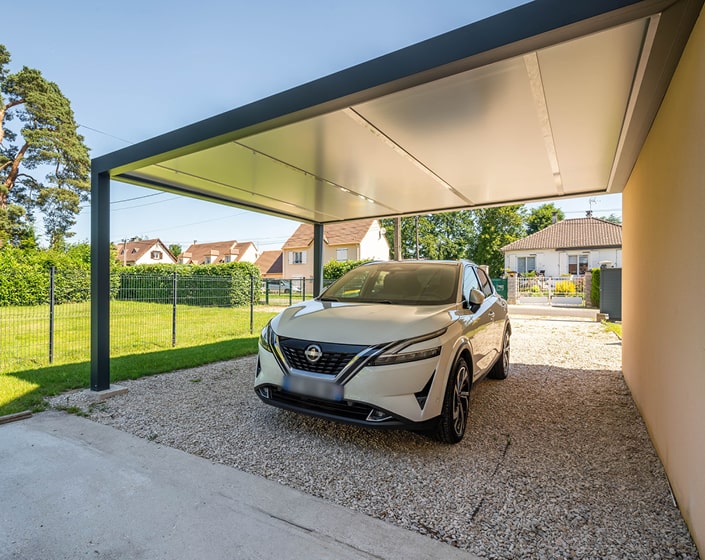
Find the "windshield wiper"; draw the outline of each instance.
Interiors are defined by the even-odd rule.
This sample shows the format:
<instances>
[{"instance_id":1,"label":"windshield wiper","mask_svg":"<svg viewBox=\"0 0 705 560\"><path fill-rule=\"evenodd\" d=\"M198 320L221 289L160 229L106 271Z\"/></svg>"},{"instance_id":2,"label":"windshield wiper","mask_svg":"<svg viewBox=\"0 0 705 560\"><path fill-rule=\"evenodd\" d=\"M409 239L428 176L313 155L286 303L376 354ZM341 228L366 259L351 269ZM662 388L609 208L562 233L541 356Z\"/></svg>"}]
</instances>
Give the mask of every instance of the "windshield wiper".
<instances>
[{"instance_id":1,"label":"windshield wiper","mask_svg":"<svg viewBox=\"0 0 705 560\"><path fill-rule=\"evenodd\" d=\"M319 301L330 302L337 302L341 301L337 298L327 297L323 297L319 298Z\"/></svg>"}]
</instances>

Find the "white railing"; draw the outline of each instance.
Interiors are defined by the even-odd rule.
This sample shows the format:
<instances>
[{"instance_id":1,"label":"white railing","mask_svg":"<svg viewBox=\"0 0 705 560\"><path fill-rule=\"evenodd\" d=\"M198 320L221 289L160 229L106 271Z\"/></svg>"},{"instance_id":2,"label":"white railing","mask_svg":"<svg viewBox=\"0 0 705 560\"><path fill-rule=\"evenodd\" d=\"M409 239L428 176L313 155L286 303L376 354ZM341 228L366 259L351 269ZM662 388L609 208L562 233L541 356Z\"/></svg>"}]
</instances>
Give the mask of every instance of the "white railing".
<instances>
[{"instance_id":1,"label":"white railing","mask_svg":"<svg viewBox=\"0 0 705 560\"><path fill-rule=\"evenodd\" d=\"M585 306L585 276L565 276L557 277L535 276L522 276L517 278L517 304L560 305Z\"/></svg>"}]
</instances>

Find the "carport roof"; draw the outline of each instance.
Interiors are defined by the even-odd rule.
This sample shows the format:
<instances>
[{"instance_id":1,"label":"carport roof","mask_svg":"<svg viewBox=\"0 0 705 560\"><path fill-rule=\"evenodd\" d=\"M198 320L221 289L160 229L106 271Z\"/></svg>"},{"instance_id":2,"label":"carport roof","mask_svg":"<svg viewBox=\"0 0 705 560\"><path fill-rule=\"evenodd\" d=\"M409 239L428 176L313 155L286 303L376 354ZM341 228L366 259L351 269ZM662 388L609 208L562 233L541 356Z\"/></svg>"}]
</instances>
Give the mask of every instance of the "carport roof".
<instances>
[{"instance_id":1,"label":"carport roof","mask_svg":"<svg viewBox=\"0 0 705 560\"><path fill-rule=\"evenodd\" d=\"M622 191L702 5L702 0L538 0L359 65L93 160L93 171L121 181L246 208L304 222L324 224L358 219L415 214Z\"/></svg>"}]
</instances>

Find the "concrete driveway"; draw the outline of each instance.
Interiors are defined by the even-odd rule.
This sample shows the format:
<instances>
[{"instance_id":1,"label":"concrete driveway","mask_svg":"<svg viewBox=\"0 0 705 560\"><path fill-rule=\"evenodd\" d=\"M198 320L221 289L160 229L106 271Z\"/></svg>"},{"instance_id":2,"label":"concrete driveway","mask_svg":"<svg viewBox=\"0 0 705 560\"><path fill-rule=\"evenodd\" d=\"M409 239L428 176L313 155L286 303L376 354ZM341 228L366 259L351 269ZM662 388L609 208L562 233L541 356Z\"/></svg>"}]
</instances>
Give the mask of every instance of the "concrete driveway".
<instances>
[{"instance_id":1,"label":"concrete driveway","mask_svg":"<svg viewBox=\"0 0 705 560\"><path fill-rule=\"evenodd\" d=\"M300 559L399 560L441 558L470 560L476 557L464 551L286 487L271 481L176 450L85 419L51 410L19 422L0 425L0 556L2 560L103 558L108 559Z\"/></svg>"}]
</instances>

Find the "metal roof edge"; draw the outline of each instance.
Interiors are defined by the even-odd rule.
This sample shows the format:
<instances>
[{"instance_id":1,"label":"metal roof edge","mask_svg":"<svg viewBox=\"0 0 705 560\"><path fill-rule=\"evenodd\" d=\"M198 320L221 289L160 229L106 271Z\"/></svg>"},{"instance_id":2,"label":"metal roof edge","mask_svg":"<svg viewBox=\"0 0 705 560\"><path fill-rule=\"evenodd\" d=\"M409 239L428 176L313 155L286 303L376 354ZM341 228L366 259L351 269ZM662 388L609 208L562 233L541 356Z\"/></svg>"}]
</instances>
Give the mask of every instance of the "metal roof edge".
<instances>
[{"instance_id":1,"label":"metal roof edge","mask_svg":"<svg viewBox=\"0 0 705 560\"><path fill-rule=\"evenodd\" d=\"M567 40L655 13L681 0L586 0L567 3L563 0L537 0L531 2L315 80L107 154L94 158L91 163L95 172L117 175L133 169L217 145L244 136L328 112L415 85Z\"/></svg>"}]
</instances>

